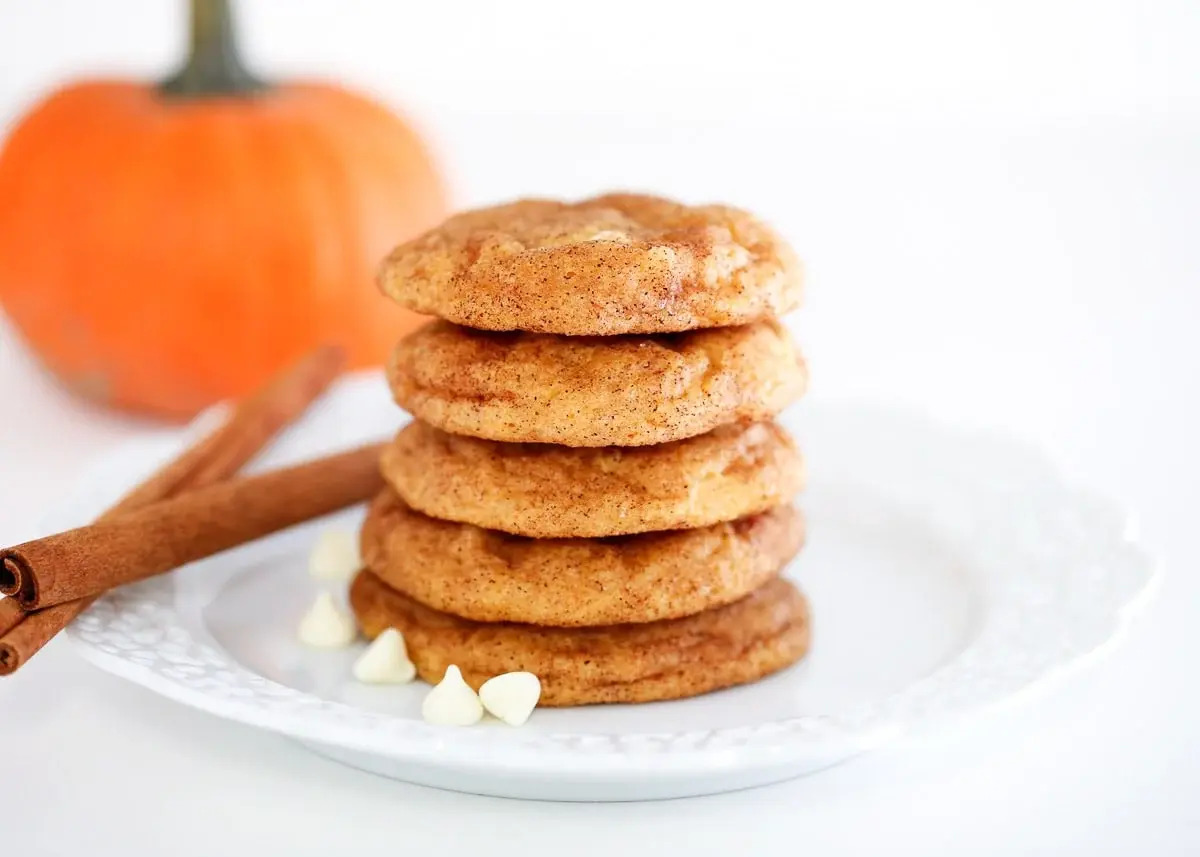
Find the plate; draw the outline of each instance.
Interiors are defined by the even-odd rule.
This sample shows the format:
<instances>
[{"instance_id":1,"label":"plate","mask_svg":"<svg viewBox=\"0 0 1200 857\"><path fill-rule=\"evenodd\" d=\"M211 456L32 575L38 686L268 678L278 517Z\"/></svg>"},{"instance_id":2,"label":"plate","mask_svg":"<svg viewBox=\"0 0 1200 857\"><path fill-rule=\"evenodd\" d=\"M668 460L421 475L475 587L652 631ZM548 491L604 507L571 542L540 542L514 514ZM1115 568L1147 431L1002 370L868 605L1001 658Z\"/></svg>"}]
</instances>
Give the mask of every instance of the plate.
<instances>
[{"instance_id":1,"label":"plate","mask_svg":"<svg viewBox=\"0 0 1200 857\"><path fill-rule=\"evenodd\" d=\"M813 647L805 661L759 683L676 702L538 710L522 729L490 720L470 729L428 726L418 714L426 685L375 688L354 683L349 668L358 650L317 653L297 644L294 627L319 586L306 575L306 551L321 526L357 526L362 510L295 529L103 597L70 628L70 635L90 662L178 702L292 738L323 756L397 779L474 793L555 800L632 800L704 794L762 784L820 770L911 729L925 729L1006 700L1107 648L1152 587L1155 566L1132 539L1128 518L1111 505L1065 483L1040 453L1008 438L941 427L918 415L880 407L812 403L785 418L808 457L811 481L801 500L809 519L809 545L786 572L810 597L814 618ZM301 422L288 431L258 466L269 467L389 435L403 421L377 375L344 380ZM85 521L203 428L121 448L92 467L53 523L60 527Z\"/></svg>"}]
</instances>

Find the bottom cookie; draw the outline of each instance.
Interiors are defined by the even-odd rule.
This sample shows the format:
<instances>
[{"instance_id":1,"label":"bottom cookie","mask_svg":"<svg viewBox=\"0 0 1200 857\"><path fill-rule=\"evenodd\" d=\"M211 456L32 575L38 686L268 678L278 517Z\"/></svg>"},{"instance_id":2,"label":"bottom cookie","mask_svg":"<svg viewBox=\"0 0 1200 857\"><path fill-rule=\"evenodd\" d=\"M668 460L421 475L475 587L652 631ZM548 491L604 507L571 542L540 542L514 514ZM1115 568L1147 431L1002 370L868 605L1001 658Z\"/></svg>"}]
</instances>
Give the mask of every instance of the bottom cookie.
<instances>
[{"instance_id":1,"label":"bottom cookie","mask_svg":"<svg viewBox=\"0 0 1200 857\"><path fill-rule=\"evenodd\" d=\"M361 628L370 639L392 626L403 633L420 677L432 683L439 682L448 666L455 663L472 688L503 672L526 670L539 675L542 685L541 706L644 702L684 698L756 680L798 661L808 650L810 633L808 601L786 580L774 579L735 603L684 618L642 624L585 628L553 628L507 623L479 623L436 611L387 586L370 571L361 571L352 583L349 600Z\"/></svg>"}]
</instances>

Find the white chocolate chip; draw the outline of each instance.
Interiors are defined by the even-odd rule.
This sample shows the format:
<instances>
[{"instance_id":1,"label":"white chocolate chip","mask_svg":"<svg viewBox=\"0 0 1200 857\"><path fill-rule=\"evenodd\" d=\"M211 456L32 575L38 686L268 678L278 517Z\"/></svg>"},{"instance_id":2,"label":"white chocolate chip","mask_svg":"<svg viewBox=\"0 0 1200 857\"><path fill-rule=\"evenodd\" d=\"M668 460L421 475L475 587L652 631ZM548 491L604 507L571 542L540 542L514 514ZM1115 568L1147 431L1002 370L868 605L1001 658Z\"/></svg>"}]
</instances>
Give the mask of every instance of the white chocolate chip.
<instances>
[{"instance_id":1,"label":"white chocolate chip","mask_svg":"<svg viewBox=\"0 0 1200 857\"><path fill-rule=\"evenodd\" d=\"M438 725L468 726L477 723L483 716L483 707L476 693L464 680L458 667L451 664L446 670L442 681L427 694L422 705L422 716L426 722Z\"/></svg>"},{"instance_id":2,"label":"white chocolate chip","mask_svg":"<svg viewBox=\"0 0 1200 857\"><path fill-rule=\"evenodd\" d=\"M357 631L354 618L338 607L330 593L321 592L299 624L298 635L301 642L314 648L339 648L347 646L355 639Z\"/></svg>"},{"instance_id":3,"label":"white chocolate chip","mask_svg":"<svg viewBox=\"0 0 1200 857\"><path fill-rule=\"evenodd\" d=\"M629 243L630 239L627 233L615 230L601 230L596 232L587 239L589 241L598 241L622 243Z\"/></svg>"},{"instance_id":4,"label":"white chocolate chip","mask_svg":"<svg viewBox=\"0 0 1200 857\"><path fill-rule=\"evenodd\" d=\"M541 688L540 681L535 674L528 672L510 672L491 678L482 685L479 692L481 702L488 712L508 724L514 726L522 726L528 719L540 698Z\"/></svg>"},{"instance_id":5,"label":"white chocolate chip","mask_svg":"<svg viewBox=\"0 0 1200 857\"><path fill-rule=\"evenodd\" d=\"M352 670L354 677L359 681L370 684L404 684L412 681L415 676L415 666L408 657L402 633L393 628L388 628L381 633L357 659Z\"/></svg>"},{"instance_id":6,"label":"white chocolate chip","mask_svg":"<svg viewBox=\"0 0 1200 857\"><path fill-rule=\"evenodd\" d=\"M321 532L309 555L309 573L315 579L329 581L347 581L361 568L362 562L355 533L342 529L328 529Z\"/></svg>"}]
</instances>

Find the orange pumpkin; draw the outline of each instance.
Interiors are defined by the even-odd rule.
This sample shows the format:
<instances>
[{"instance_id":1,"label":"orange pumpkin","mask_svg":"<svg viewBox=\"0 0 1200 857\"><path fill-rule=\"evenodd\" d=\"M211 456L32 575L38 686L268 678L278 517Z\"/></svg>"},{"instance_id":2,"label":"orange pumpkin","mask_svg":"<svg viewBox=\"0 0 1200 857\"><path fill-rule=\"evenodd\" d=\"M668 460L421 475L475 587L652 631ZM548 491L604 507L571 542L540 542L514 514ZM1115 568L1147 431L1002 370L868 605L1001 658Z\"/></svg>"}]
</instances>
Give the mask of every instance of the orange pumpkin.
<instances>
[{"instance_id":1,"label":"orange pumpkin","mask_svg":"<svg viewBox=\"0 0 1200 857\"><path fill-rule=\"evenodd\" d=\"M392 246L441 220L447 204L442 182L423 143L411 128L379 105L332 85L309 83L263 85L238 63L226 0L192 0L192 56L181 72L160 86L118 81L82 82L52 93L17 126L0 154L0 302L40 360L73 389L113 405L184 418L216 400L248 392L278 368L321 341L342 342L356 367L377 364L418 318L380 298L373 284L375 266Z\"/></svg>"}]
</instances>

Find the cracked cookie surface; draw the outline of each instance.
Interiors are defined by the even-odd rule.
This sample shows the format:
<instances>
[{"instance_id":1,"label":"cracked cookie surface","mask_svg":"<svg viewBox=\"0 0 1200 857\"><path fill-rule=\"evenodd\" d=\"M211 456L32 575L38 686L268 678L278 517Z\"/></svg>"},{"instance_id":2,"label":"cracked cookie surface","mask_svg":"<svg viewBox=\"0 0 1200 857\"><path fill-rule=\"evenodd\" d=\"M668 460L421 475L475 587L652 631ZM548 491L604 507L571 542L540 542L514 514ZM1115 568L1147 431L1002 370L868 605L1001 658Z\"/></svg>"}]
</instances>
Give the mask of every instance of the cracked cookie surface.
<instances>
[{"instance_id":1,"label":"cracked cookie surface","mask_svg":"<svg viewBox=\"0 0 1200 857\"><path fill-rule=\"evenodd\" d=\"M448 434L419 421L412 421L383 452L381 467L386 479L410 507L433 517L535 538L599 537L700 527L744 517L789 501L803 487L803 460L788 434L772 421L724 426L695 437L656 446L574 448L548 444L513 444Z\"/></svg>"},{"instance_id":2,"label":"cracked cookie surface","mask_svg":"<svg viewBox=\"0 0 1200 857\"><path fill-rule=\"evenodd\" d=\"M802 267L787 243L770 227L745 211L722 205L690 206L655 196L617 193L574 202L532 199L460 213L424 235L396 247L380 267L378 282L384 293L410 309L474 328L583 335L668 332L736 325L781 315L799 305L802 287Z\"/></svg>"},{"instance_id":3,"label":"cracked cookie surface","mask_svg":"<svg viewBox=\"0 0 1200 857\"><path fill-rule=\"evenodd\" d=\"M786 580L775 578L740 601L689 617L646 624L566 629L503 623L478 623L431 609L387 586L373 572L361 571L350 586L350 604L363 631L371 639L390 626L402 632L420 678L436 684L450 664L458 665L466 682L476 689L487 679L509 671L533 671L542 683L541 706L642 702L684 698L762 678L800 660L810 645L809 605L796 588Z\"/></svg>"},{"instance_id":4,"label":"cracked cookie surface","mask_svg":"<svg viewBox=\"0 0 1200 857\"><path fill-rule=\"evenodd\" d=\"M569 337L531 333L499 333L474 330L444 322L433 322L405 337L395 349L387 371L395 400L414 416L446 432L499 441L549 443L578 447L651 445L689 438L730 423L757 421L772 417L804 393L807 369L786 331L775 321L766 321L742 326L655 336Z\"/></svg>"},{"instance_id":5,"label":"cracked cookie surface","mask_svg":"<svg viewBox=\"0 0 1200 857\"><path fill-rule=\"evenodd\" d=\"M735 521L700 528L596 539L532 539L433 518L412 510L389 489L384 489L370 505L360 537L364 565L391 587L432 608L482 622L508 621L562 627L639 623L686 616L735 601L773 578L798 552L804 540L804 519L794 507L785 505Z\"/></svg>"}]
</instances>

